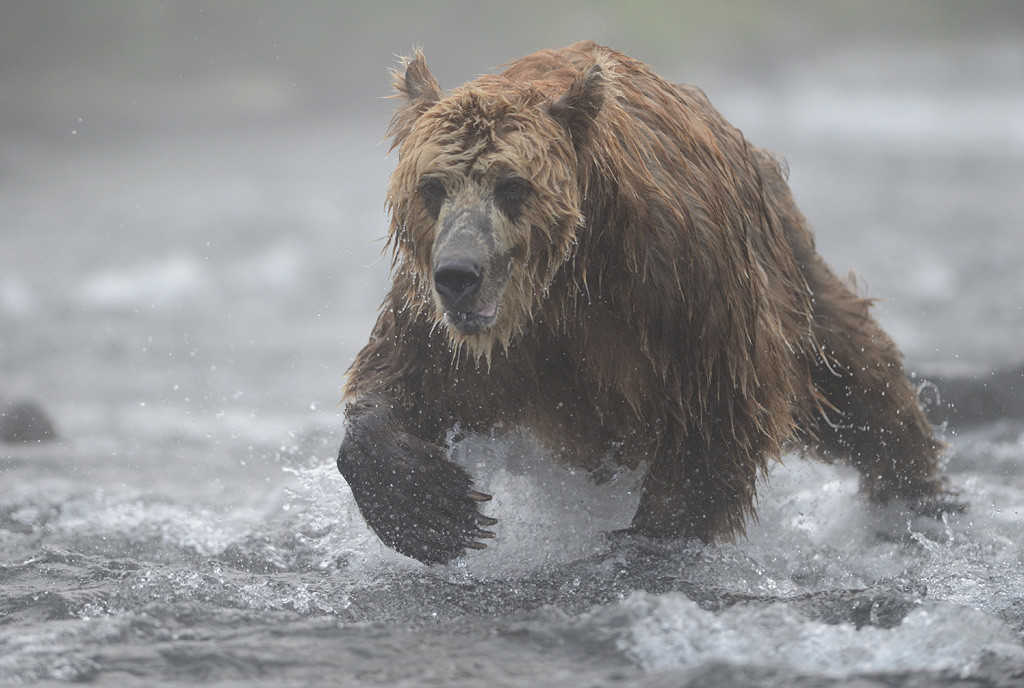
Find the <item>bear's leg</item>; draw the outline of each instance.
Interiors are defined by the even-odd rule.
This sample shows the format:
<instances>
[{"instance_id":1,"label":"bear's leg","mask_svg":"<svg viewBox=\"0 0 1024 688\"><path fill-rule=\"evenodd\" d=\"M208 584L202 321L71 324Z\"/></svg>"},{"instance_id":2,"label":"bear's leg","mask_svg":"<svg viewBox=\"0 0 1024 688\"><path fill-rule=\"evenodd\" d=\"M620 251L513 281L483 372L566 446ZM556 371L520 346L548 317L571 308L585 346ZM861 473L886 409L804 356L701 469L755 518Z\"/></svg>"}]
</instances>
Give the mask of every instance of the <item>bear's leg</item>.
<instances>
[{"instance_id":1,"label":"bear's leg","mask_svg":"<svg viewBox=\"0 0 1024 688\"><path fill-rule=\"evenodd\" d=\"M463 553L466 548L481 549L486 546L478 539L493 537L493 533L480 528L496 524L496 520L478 513L478 503L491 498L472 489L472 479L462 467L448 460L439 446L412 434L396 419L393 404L383 397L368 395L350 404L347 410L348 426L338 455L338 468L348 483L358 506L367 523L385 544L401 553L427 563L444 563Z\"/></svg>"},{"instance_id":2,"label":"bear's leg","mask_svg":"<svg viewBox=\"0 0 1024 688\"><path fill-rule=\"evenodd\" d=\"M945 445L936 439L904 372L901 354L893 342L869 314L870 301L856 296L817 258L807 274L814 297L814 332L819 348L812 371L814 383L831 407L825 409L814 430L819 450L828 455L845 457L859 470L864 490L877 502L884 503L893 498L919 499L932 497L945 492L945 480L940 471L938 458Z\"/></svg>"},{"instance_id":3,"label":"bear's leg","mask_svg":"<svg viewBox=\"0 0 1024 688\"><path fill-rule=\"evenodd\" d=\"M695 537L707 542L730 540L744 532L745 518L753 512L756 479L760 464L759 460L744 461L728 456L724 449L705 446L692 446L675 452L660 454L653 462L643 482L639 507L632 521L631 531L654 537Z\"/></svg>"}]
</instances>

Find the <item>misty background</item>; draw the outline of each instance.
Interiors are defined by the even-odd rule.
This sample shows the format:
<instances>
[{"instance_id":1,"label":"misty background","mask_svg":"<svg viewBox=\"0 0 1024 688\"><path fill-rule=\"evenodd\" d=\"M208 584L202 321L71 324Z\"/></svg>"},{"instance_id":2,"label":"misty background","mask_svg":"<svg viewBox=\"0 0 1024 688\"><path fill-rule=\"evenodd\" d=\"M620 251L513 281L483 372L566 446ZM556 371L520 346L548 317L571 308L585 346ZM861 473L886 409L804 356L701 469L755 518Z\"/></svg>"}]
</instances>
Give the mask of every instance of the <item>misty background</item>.
<instances>
[{"instance_id":1,"label":"misty background","mask_svg":"<svg viewBox=\"0 0 1024 688\"><path fill-rule=\"evenodd\" d=\"M94 404L99 384L110 402L136 384L124 379L144 364L165 372L165 400L198 359L201 344L221 365L194 374L213 387L207 411L261 378L251 402L257 409L291 400L296 409L337 404L343 371L366 337L388 277L377 239L385 233L384 194L392 160L383 141L390 110L388 70L418 46L446 89L534 50L591 38L644 60L669 79L697 84L754 143L785 156L798 202L818 231L819 249L841 274L854 267L871 294L885 297L877 312L916 366L974 370L1019 360L1024 314L1014 293L1024 293L1020 223L1024 208L1024 4L1017 2L889 1L591 2L97 2L0 0L0 394Z\"/></svg>"},{"instance_id":2,"label":"misty background","mask_svg":"<svg viewBox=\"0 0 1024 688\"><path fill-rule=\"evenodd\" d=\"M380 2L299 2L98 1L94 2L4 0L0 5L0 111L4 127L30 124L57 137L77 128L84 137L100 128L116 133L148 126L296 118L313 113L382 118L389 106L378 99L389 93L385 71L415 46L424 48L433 69L448 89L535 49L562 46L588 37L639 58L672 78L713 87L728 72L745 79L771 82L782 63L823 61L846 50L896 46L906 57L923 50L954 51L963 43L1014 40L1024 31L1024 7L1014 1L967 3L950 0L867 1L826 3L803 0L712 2L645 1L633 2L588 1L487 3L385 0ZM878 78L892 78L903 70L899 52Z\"/></svg>"}]
</instances>

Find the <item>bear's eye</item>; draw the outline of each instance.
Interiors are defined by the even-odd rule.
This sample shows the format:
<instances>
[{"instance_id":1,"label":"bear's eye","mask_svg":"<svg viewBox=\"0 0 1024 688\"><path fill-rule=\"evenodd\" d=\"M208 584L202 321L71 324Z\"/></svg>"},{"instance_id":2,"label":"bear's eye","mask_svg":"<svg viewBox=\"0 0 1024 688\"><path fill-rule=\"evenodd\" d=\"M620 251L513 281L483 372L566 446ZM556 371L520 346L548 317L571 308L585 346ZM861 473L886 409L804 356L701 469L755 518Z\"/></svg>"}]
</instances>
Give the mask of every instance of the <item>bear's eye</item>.
<instances>
[{"instance_id":1,"label":"bear's eye","mask_svg":"<svg viewBox=\"0 0 1024 688\"><path fill-rule=\"evenodd\" d=\"M530 185L526 180L519 177L509 177L499 182L495 188L495 199L500 209L513 220L518 216L522 204L530 192Z\"/></svg>"},{"instance_id":2,"label":"bear's eye","mask_svg":"<svg viewBox=\"0 0 1024 688\"><path fill-rule=\"evenodd\" d=\"M439 179L432 177L428 177L421 181L418 190L429 210L435 214L439 212L441 206L446 196L446 191L443 184Z\"/></svg>"}]
</instances>

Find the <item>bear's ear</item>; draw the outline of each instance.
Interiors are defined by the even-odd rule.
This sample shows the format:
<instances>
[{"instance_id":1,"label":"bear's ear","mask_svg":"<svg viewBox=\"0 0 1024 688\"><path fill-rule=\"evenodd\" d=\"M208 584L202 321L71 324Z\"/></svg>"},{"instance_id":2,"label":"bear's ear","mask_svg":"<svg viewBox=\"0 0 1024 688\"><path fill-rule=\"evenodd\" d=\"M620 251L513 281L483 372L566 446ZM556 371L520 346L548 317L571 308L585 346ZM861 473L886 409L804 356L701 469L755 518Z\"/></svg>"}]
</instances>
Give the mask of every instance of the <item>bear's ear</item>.
<instances>
[{"instance_id":1,"label":"bear's ear","mask_svg":"<svg viewBox=\"0 0 1024 688\"><path fill-rule=\"evenodd\" d=\"M392 82L396 92L393 97L403 101L394 112L388 134L392 139L392 149L401 144L420 115L443 97L443 90L428 69L423 53L417 49L411 58L404 58L402 62L404 69L396 69L391 72Z\"/></svg>"},{"instance_id":2,"label":"bear's ear","mask_svg":"<svg viewBox=\"0 0 1024 688\"><path fill-rule=\"evenodd\" d=\"M422 102L428 105L435 103L443 97L443 92L440 86L428 69L422 50L416 49L413 56L402 60L404 70L393 70L392 75L393 84L399 97L403 97L411 103Z\"/></svg>"},{"instance_id":3,"label":"bear's ear","mask_svg":"<svg viewBox=\"0 0 1024 688\"><path fill-rule=\"evenodd\" d=\"M599 112L603 106L607 81L604 71L600 64L595 63L574 80L566 92L550 104L549 109L550 114L564 125L571 135L574 144L578 149L587 137Z\"/></svg>"}]
</instances>

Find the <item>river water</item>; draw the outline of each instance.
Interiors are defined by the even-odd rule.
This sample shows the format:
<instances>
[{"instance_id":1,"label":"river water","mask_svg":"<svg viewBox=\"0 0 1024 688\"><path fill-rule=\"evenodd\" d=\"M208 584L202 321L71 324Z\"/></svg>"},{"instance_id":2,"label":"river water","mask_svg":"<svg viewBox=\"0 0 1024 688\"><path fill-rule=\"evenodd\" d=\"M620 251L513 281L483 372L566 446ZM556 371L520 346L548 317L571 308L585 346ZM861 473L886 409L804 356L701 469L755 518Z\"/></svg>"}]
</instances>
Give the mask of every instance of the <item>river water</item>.
<instances>
[{"instance_id":1,"label":"river water","mask_svg":"<svg viewBox=\"0 0 1024 688\"><path fill-rule=\"evenodd\" d=\"M1024 682L1024 424L1013 397L975 408L975 422L944 425L950 474L972 509L937 522L866 504L851 470L785 457L759 492L760 521L739 544L717 546L608 537L630 521L640 475L623 473L604 486L552 465L529 437L472 437L451 448L454 458L470 466L501 525L490 548L445 567L425 567L383 548L366 528L333 461L343 431L339 399L342 373L367 336L386 284L388 261L380 257L386 175L382 122L310 121L231 127L102 132L71 114L59 130L24 129L0 140L0 397L38 402L55 423L57 442L0 444L0 683L146 685L748 686L1019 686ZM724 80L708 89L714 102L755 141L787 155L797 199L818 230L820 250L839 271L854 267L880 302L879 318L902 344L928 398L935 398L927 376L987 379L1002 390L1015 384L1006 372L1024 360L1024 51L1017 45L972 45L917 55L840 55L820 63L787 65L772 81Z\"/></svg>"}]
</instances>

